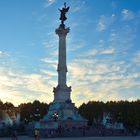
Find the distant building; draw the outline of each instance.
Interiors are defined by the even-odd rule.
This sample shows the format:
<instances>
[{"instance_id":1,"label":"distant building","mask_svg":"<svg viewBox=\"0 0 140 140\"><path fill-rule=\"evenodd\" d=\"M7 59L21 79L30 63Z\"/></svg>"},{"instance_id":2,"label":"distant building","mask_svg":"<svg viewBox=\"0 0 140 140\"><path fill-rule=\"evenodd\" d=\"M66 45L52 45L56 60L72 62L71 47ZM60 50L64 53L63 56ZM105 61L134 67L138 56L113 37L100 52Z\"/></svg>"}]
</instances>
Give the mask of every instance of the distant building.
<instances>
[{"instance_id":1,"label":"distant building","mask_svg":"<svg viewBox=\"0 0 140 140\"><path fill-rule=\"evenodd\" d=\"M0 114L0 128L6 126L12 126L14 124L19 124L20 122L20 113L15 112L17 111L9 110L3 110L5 111L1 111Z\"/></svg>"},{"instance_id":2,"label":"distant building","mask_svg":"<svg viewBox=\"0 0 140 140\"><path fill-rule=\"evenodd\" d=\"M103 115L103 119L102 122L103 126L107 129L115 129L124 130L125 128L122 122L118 122L113 120L111 113L107 112L106 111Z\"/></svg>"}]
</instances>

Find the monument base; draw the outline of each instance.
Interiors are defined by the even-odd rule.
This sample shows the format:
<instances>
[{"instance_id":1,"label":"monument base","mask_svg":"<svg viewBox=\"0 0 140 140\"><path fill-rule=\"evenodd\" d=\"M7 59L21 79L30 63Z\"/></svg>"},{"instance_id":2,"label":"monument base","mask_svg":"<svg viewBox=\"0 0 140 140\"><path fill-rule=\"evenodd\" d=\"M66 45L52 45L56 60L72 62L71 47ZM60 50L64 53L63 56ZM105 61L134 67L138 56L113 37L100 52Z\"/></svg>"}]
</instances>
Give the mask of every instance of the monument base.
<instances>
[{"instance_id":1,"label":"monument base","mask_svg":"<svg viewBox=\"0 0 140 140\"><path fill-rule=\"evenodd\" d=\"M75 106L74 103L68 102L54 102L50 104L49 110L47 116L46 114L42 120L40 120L40 129L57 129L58 127L71 128L75 127L76 128L87 126L87 119L86 121L83 117L82 118L78 112L78 110Z\"/></svg>"},{"instance_id":2,"label":"monument base","mask_svg":"<svg viewBox=\"0 0 140 140\"><path fill-rule=\"evenodd\" d=\"M56 121L47 121L41 120L38 127L35 128L42 129L56 129L61 128L65 129L70 128L83 128L87 126L87 121L83 121L85 120L81 121L70 120L60 121L61 120L54 122Z\"/></svg>"}]
</instances>

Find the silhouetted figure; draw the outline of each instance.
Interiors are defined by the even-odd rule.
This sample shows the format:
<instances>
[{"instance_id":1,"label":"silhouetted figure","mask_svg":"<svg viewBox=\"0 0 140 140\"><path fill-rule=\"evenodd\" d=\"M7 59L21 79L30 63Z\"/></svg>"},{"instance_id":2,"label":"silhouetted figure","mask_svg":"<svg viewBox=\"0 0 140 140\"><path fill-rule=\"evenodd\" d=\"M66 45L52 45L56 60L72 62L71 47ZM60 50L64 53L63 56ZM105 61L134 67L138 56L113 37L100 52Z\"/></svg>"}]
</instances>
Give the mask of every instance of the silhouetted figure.
<instances>
[{"instance_id":1,"label":"silhouetted figure","mask_svg":"<svg viewBox=\"0 0 140 140\"><path fill-rule=\"evenodd\" d=\"M14 132L13 130L12 136L12 140L18 140L17 135L16 129Z\"/></svg>"},{"instance_id":2,"label":"silhouetted figure","mask_svg":"<svg viewBox=\"0 0 140 140\"><path fill-rule=\"evenodd\" d=\"M84 137L86 133L85 126L83 129L83 133L82 131Z\"/></svg>"},{"instance_id":3,"label":"silhouetted figure","mask_svg":"<svg viewBox=\"0 0 140 140\"><path fill-rule=\"evenodd\" d=\"M64 27L64 22L67 18L66 15L67 11L68 13L69 7L70 6L66 7L66 1L64 4L64 7L61 9L58 10L61 12L59 20L60 18L61 22L61 26L62 24Z\"/></svg>"},{"instance_id":4,"label":"silhouetted figure","mask_svg":"<svg viewBox=\"0 0 140 140\"><path fill-rule=\"evenodd\" d=\"M34 134L35 140L39 140L40 139L39 130L37 129L35 129Z\"/></svg>"}]
</instances>

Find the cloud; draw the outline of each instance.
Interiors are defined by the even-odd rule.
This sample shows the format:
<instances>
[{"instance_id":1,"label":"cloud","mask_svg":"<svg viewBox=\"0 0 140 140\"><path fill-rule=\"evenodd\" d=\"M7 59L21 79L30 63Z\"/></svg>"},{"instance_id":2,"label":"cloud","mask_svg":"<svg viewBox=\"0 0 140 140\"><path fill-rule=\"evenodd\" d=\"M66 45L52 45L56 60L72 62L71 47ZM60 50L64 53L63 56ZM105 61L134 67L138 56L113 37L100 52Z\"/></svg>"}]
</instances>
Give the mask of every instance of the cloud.
<instances>
[{"instance_id":1,"label":"cloud","mask_svg":"<svg viewBox=\"0 0 140 140\"><path fill-rule=\"evenodd\" d=\"M74 1L74 3L73 3L71 8L71 12L74 13L78 11L84 7L85 3L85 1L81 0L83 1L80 0L76 0L78 1Z\"/></svg>"},{"instance_id":2,"label":"cloud","mask_svg":"<svg viewBox=\"0 0 140 140\"><path fill-rule=\"evenodd\" d=\"M56 0L46 0L44 7L46 8L50 6L55 3Z\"/></svg>"},{"instance_id":3,"label":"cloud","mask_svg":"<svg viewBox=\"0 0 140 140\"><path fill-rule=\"evenodd\" d=\"M44 57L46 58L43 58L39 61L43 61L41 62L45 63L45 64L48 68L52 68L50 69L52 70L56 69L57 65L57 60L49 57Z\"/></svg>"},{"instance_id":4,"label":"cloud","mask_svg":"<svg viewBox=\"0 0 140 140\"><path fill-rule=\"evenodd\" d=\"M108 48L110 49L105 49L100 51L100 54L106 54L104 55L114 54L115 53L115 49L113 48Z\"/></svg>"},{"instance_id":5,"label":"cloud","mask_svg":"<svg viewBox=\"0 0 140 140\"><path fill-rule=\"evenodd\" d=\"M43 47L47 50L47 55L48 55L52 58L57 59L58 53L58 44L57 46L58 42L58 38L57 35L53 32L51 32L47 34L47 36L42 42Z\"/></svg>"},{"instance_id":6,"label":"cloud","mask_svg":"<svg viewBox=\"0 0 140 140\"><path fill-rule=\"evenodd\" d=\"M99 50L98 52L98 49L92 49L84 51L81 55L84 56L82 55L87 56L93 55L91 56L98 54Z\"/></svg>"},{"instance_id":7,"label":"cloud","mask_svg":"<svg viewBox=\"0 0 140 140\"><path fill-rule=\"evenodd\" d=\"M122 25L118 27L117 26L116 30L113 30L111 31L109 37L108 35L108 39L106 43L112 48L114 48L117 55L119 52L119 54L124 55L128 53L129 49L131 49L134 45L134 44L136 37L136 31L137 30L133 29L137 27L132 28L132 26L130 25ZM124 41L124 37L125 35L125 39Z\"/></svg>"},{"instance_id":8,"label":"cloud","mask_svg":"<svg viewBox=\"0 0 140 140\"><path fill-rule=\"evenodd\" d=\"M78 43L70 43L70 46L68 46L68 52L72 51L76 51L80 49L85 47L85 43L82 41Z\"/></svg>"},{"instance_id":9,"label":"cloud","mask_svg":"<svg viewBox=\"0 0 140 140\"><path fill-rule=\"evenodd\" d=\"M0 51L0 56L1 58L4 57L6 57L10 55L6 52L2 51Z\"/></svg>"},{"instance_id":10,"label":"cloud","mask_svg":"<svg viewBox=\"0 0 140 140\"><path fill-rule=\"evenodd\" d=\"M102 20L100 20L97 25L97 29L98 31L102 31L106 29L106 25L104 21Z\"/></svg>"},{"instance_id":11,"label":"cloud","mask_svg":"<svg viewBox=\"0 0 140 140\"><path fill-rule=\"evenodd\" d=\"M103 101L112 100L127 99L132 98L132 94L128 94L127 90L137 89L140 85L140 73L136 70L131 72L132 64L128 64L124 61L117 61L110 59L102 59L97 57L93 59L89 57L83 56L85 57L78 57L71 61L68 65L68 86L72 85L72 91L71 96L73 101L78 106L84 102L91 100L99 100ZM1 66L0 69L0 98L4 101L11 101L11 99L15 99L16 106L22 102L27 102L32 101L36 99L49 103L49 102L53 101L53 94L52 90L57 84L57 70L48 69L49 66L52 65L56 68L57 62L50 58L45 58L41 60L47 65L47 68L43 68L37 73L26 73L19 69L15 70L16 69L7 69L7 67ZM114 52L113 48L112 50L107 49L98 51L98 53L108 54L112 54ZM125 98L121 96L125 94ZM136 56L138 56L139 52Z\"/></svg>"},{"instance_id":12,"label":"cloud","mask_svg":"<svg viewBox=\"0 0 140 140\"><path fill-rule=\"evenodd\" d=\"M114 1L112 1L111 5L114 10L117 6L117 3Z\"/></svg>"},{"instance_id":13,"label":"cloud","mask_svg":"<svg viewBox=\"0 0 140 140\"><path fill-rule=\"evenodd\" d=\"M124 61L119 61L108 59L101 59L96 57L95 59L88 57L90 58L82 57L84 58L79 57L73 61L68 65L68 72L69 70L68 77L68 85L72 85L72 98L79 106L82 102L86 102L90 100L99 100L103 101L112 100L125 100L130 98L135 95L133 95L128 93L128 89L132 91L134 89L138 89L140 85L140 74L137 70L133 71L131 71L131 70L133 63L126 64L128 63ZM115 51L114 50L110 51L109 50L104 53L111 54ZM85 92L80 92L83 91Z\"/></svg>"},{"instance_id":14,"label":"cloud","mask_svg":"<svg viewBox=\"0 0 140 140\"><path fill-rule=\"evenodd\" d=\"M135 16L134 12L127 9L123 9L121 13L122 15L122 19L128 21L126 20L131 20L135 18Z\"/></svg>"},{"instance_id":15,"label":"cloud","mask_svg":"<svg viewBox=\"0 0 140 140\"><path fill-rule=\"evenodd\" d=\"M52 76L51 75L47 75L47 76L40 74L29 74L17 71L14 72L13 70L8 70L5 68L1 68L0 71L0 80L1 78L0 85L0 97L2 100L11 102L11 99L15 100L14 104L18 105L19 103L23 102L27 102L32 101L36 99L49 102L52 101L53 97L52 91L49 87L53 87L55 85L55 81L54 83L48 81L48 77ZM45 96L47 96L43 99L39 97Z\"/></svg>"},{"instance_id":16,"label":"cloud","mask_svg":"<svg viewBox=\"0 0 140 140\"><path fill-rule=\"evenodd\" d=\"M12 54L10 55L6 55L10 52L4 52L0 54L5 54L5 55L1 55L0 60L1 58L0 65L0 99L6 102L6 101L14 103L15 105L26 102L30 102L36 99L43 101L48 103L53 100L53 96L52 89L48 88L56 85L56 83L55 79L53 79L55 75L49 70L46 70L42 69L39 71L35 73L33 72L28 72L23 69L23 67L17 66L17 64L15 60L13 60Z\"/></svg>"},{"instance_id":17,"label":"cloud","mask_svg":"<svg viewBox=\"0 0 140 140\"><path fill-rule=\"evenodd\" d=\"M118 25L118 21L114 27L113 25L117 18L115 14L110 14L110 16L102 15L99 18L97 24L97 30L100 35L101 31L107 31L106 38L104 38L104 32L102 32L103 35L97 39L98 44L97 42L91 42L96 44L89 49L88 46L89 44L82 40L74 42L71 41L75 39L69 38L68 42L68 52L71 51L70 55L73 57L76 50L76 57L72 58L68 64L68 86L72 85L72 92L71 94L73 102L79 105L90 100L98 100L105 101L109 100L130 99L134 98L135 95L130 94L130 90L132 92L139 89L140 85L140 75L139 70L132 66L136 65L140 67L140 52L137 52L134 56L134 58L127 57L124 53L128 53L129 48L133 47L135 42L136 34L136 28L129 24L119 24ZM57 84L57 72L56 70L57 66L58 44L58 36L51 32L48 32L47 37L42 44L46 50L45 55L47 56L40 59L41 63L41 68L36 72L29 72L25 71L21 68L12 67L11 60L9 57L5 61L1 61L0 70L0 98L5 101L11 101L11 99L15 99L15 105L22 103L20 102L25 102L32 101L36 99L49 103L49 102L53 101L53 94L52 90ZM82 8L80 0L73 10L73 12L77 12ZM130 11L128 12L127 10L120 14L124 14L126 19L133 19L126 16ZM0 59L6 57L5 53L2 51L0 51ZM56 1L46 1L48 4L48 6L54 3ZM118 19L121 23L125 21L124 20ZM73 23L76 25L72 25L77 27L78 23ZM85 6L84 1L82 6Z\"/></svg>"},{"instance_id":18,"label":"cloud","mask_svg":"<svg viewBox=\"0 0 140 140\"><path fill-rule=\"evenodd\" d=\"M42 73L50 77L50 78L56 76L57 76L57 72L55 71L56 72L52 71L42 69L40 70L41 72Z\"/></svg>"},{"instance_id":19,"label":"cloud","mask_svg":"<svg viewBox=\"0 0 140 140\"><path fill-rule=\"evenodd\" d=\"M2 58L5 54L3 51L0 51L0 58Z\"/></svg>"},{"instance_id":20,"label":"cloud","mask_svg":"<svg viewBox=\"0 0 140 140\"><path fill-rule=\"evenodd\" d=\"M133 61L136 65L140 66L140 51L136 52L138 53L135 53L134 57L132 59L132 63Z\"/></svg>"},{"instance_id":21,"label":"cloud","mask_svg":"<svg viewBox=\"0 0 140 140\"><path fill-rule=\"evenodd\" d=\"M99 32L106 30L110 25L111 27L111 24L115 21L116 17L115 19L115 14L110 15L112 16L108 16L102 15L100 16L96 26L97 31L101 31Z\"/></svg>"},{"instance_id":22,"label":"cloud","mask_svg":"<svg viewBox=\"0 0 140 140\"><path fill-rule=\"evenodd\" d=\"M110 48L104 49L101 48L97 49L91 49L86 51L81 54L85 56L89 56L102 55L110 55L115 53L115 49L114 48Z\"/></svg>"}]
</instances>

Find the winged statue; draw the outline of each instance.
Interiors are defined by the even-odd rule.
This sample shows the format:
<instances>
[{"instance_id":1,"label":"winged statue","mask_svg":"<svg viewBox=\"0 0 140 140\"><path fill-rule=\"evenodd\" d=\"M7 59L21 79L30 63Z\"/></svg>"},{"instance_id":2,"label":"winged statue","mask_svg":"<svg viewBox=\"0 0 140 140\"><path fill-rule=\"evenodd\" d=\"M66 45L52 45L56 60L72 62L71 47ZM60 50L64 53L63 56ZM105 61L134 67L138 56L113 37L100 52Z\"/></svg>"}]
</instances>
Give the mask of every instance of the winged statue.
<instances>
[{"instance_id":1,"label":"winged statue","mask_svg":"<svg viewBox=\"0 0 140 140\"><path fill-rule=\"evenodd\" d=\"M69 10L70 7L68 6L67 8L66 3L65 1L64 6L62 9L59 9L60 13L60 18L59 19L61 20L61 24L64 24L64 21L67 19L66 14Z\"/></svg>"}]
</instances>

